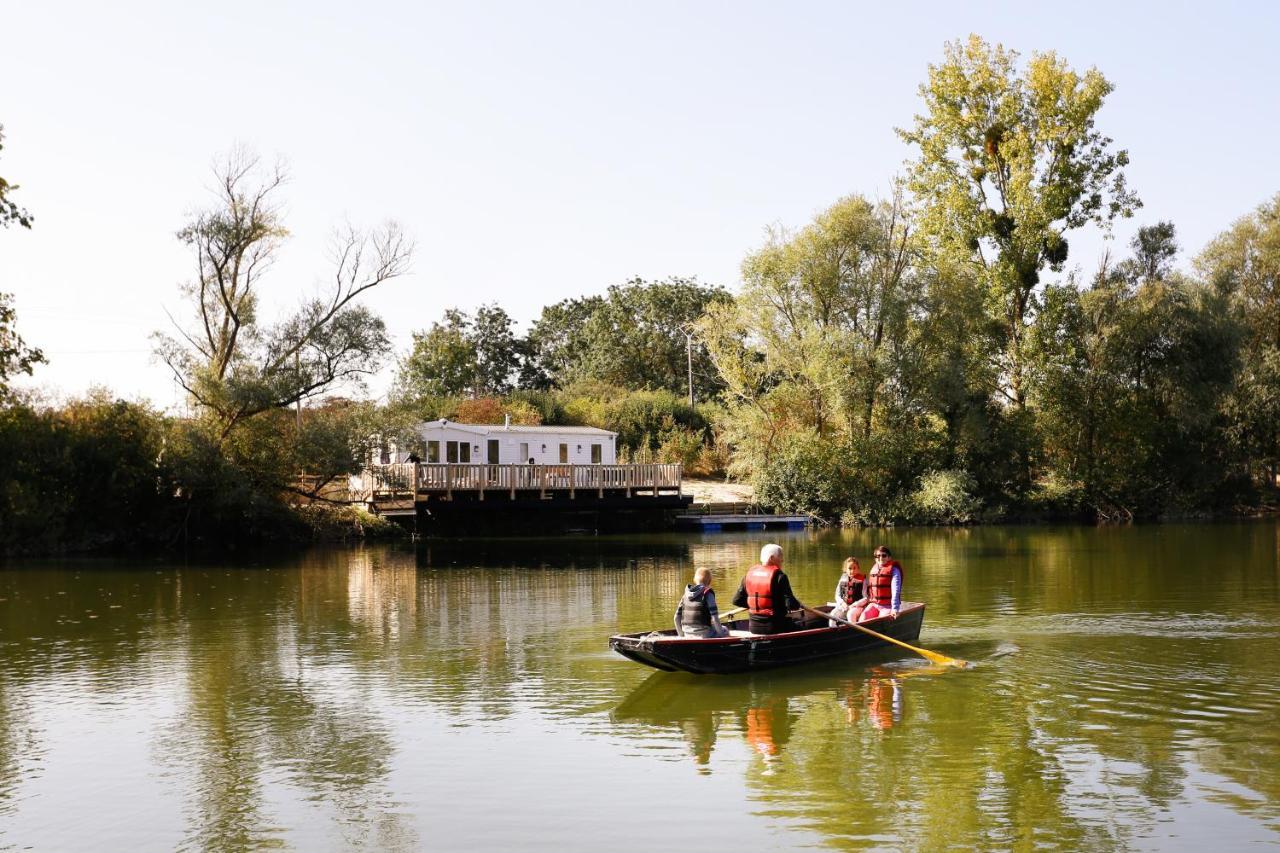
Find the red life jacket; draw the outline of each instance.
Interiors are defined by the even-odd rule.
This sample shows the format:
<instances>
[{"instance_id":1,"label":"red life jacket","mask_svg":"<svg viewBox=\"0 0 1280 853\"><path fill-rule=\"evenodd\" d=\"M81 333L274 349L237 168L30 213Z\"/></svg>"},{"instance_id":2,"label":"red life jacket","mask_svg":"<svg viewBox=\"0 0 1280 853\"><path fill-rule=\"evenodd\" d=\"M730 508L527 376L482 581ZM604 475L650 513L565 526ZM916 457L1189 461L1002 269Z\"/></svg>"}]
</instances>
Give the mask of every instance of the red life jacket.
<instances>
[{"instance_id":1,"label":"red life jacket","mask_svg":"<svg viewBox=\"0 0 1280 853\"><path fill-rule=\"evenodd\" d=\"M838 585L841 594L837 597L841 597L846 605L851 605L862 597L865 584L865 577L860 573L855 573L851 582L847 572L841 579Z\"/></svg>"},{"instance_id":2,"label":"red life jacket","mask_svg":"<svg viewBox=\"0 0 1280 853\"><path fill-rule=\"evenodd\" d=\"M774 613L772 590L774 576L779 571L779 567L774 565L755 565L747 573L744 580L744 587L747 594L748 608L751 614L766 617L772 617Z\"/></svg>"},{"instance_id":3,"label":"red life jacket","mask_svg":"<svg viewBox=\"0 0 1280 853\"><path fill-rule=\"evenodd\" d=\"M900 564L895 560L890 560L884 564L873 567L866 585L867 591L867 596L871 603L888 608L892 606L892 569L897 568L900 575L900 584L904 578L904 573Z\"/></svg>"},{"instance_id":4,"label":"red life jacket","mask_svg":"<svg viewBox=\"0 0 1280 853\"><path fill-rule=\"evenodd\" d=\"M746 723L746 740L759 752L765 756L776 756L780 751L773 736L773 713L771 708L751 708L747 710Z\"/></svg>"}]
</instances>

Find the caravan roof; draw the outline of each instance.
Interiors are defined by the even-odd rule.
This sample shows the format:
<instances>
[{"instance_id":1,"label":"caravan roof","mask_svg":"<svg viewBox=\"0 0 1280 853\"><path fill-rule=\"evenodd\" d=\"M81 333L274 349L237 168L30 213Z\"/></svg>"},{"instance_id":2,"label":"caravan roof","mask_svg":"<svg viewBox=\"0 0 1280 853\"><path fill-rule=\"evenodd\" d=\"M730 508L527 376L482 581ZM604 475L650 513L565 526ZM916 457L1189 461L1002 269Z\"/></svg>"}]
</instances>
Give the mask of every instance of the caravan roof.
<instances>
[{"instance_id":1,"label":"caravan roof","mask_svg":"<svg viewBox=\"0 0 1280 853\"><path fill-rule=\"evenodd\" d=\"M496 433L515 433L553 435L579 435L612 436L616 437L617 433L598 428L581 426L529 425L501 425L467 424L452 422L446 419L423 422L419 427L420 430L426 430L447 428L464 430L480 435L486 435Z\"/></svg>"}]
</instances>

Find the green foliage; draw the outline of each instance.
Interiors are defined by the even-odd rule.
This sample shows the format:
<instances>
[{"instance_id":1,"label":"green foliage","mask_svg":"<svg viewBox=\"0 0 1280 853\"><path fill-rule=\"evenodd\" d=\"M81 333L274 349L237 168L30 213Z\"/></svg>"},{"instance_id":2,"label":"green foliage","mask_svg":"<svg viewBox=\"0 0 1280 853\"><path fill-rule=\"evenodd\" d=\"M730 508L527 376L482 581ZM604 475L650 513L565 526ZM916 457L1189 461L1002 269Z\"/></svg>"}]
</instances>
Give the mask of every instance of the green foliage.
<instances>
[{"instance_id":1,"label":"green foliage","mask_svg":"<svg viewBox=\"0 0 1280 853\"><path fill-rule=\"evenodd\" d=\"M686 428L673 425L658 434L657 461L665 463L678 463L683 465L685 470L691 472L699 465L705 445L702 435Z\"/></svg>"},{"instance_id":2,"label":"green foliage","mask_svg":"<svg viewBox=\"0 0 1280 853\"><path fill-rule=\"evenodd\" d=\"M710 425L698 408L689 406L686 400L668 391L648 391L632 393L606 402L603 408L603 418L601 423L592 424L618 433L617 446L633 449L643 447L656 451L661 446L662 436L680 428L704 436Z\"/></svg>"},{"instance_id":3,"label":"green foliage","mask_svg":"<svg viewBox=\"0 0 1280 853\"><path fill-rule=\"evenodd\" d=\"M305 541L310 534L297 506L305 483L313 495L359 468L368 450L364 436L382 427L383 417L369 405L337 401L305 411L300 432L293 417L283 411L252 419L227 439L220 439L216 420L196 421L169 418L145 405L112 399L105 391L57 408L38 409L22 405L0 406L0 548L0 553L19 552L187 548L213 550L256 544Z\"/></svg>"},{"instance_id":4,"label":"green foliage","mask_svg":"<svg viewBox=\"0 0 1280 853\"><path fill-rule=\"evenodd\" d=\"M512 424L523 425L537 425L541 423L540 413L530 404L521 400L505 400L495 397L481 397L481 398L461 400L456 406L451 419L464 423L481 424L504 424L509 417Z\"/></svg>"},{"instance_id":5,"label":"green foliage","mask_svg":"<svg viewBox=\"0 0 1280 853\"><path fill-rule=\"evenodd\" d=\"M537 423L552 425L564 425L568 424L564 403L557 393L544 390L523 389L515 391L506 398L511 401L512 405L521 404L527 405L530 409L537 413Z\"/></svg>"},{"instance_id":6,"label":"green foliage","mask_svg":"<svg viewBox=\"0 0 1280 853\"><path fill-rule=\"evenodd\" d=\"M1143 259L1154 234L1144 229L1134 241L1135 258L1120 265L1117 273L1102 271L1084 292L1068 284L1047 289L1042 313L1029 346L1036 374L1034 401L1036 426L1044 444L1043 469L1059 483L1078 483L1082 500L1106 517L1129 517L1197 505L1233 465L1223 438L1223 406L1233 381L1241 330L1223 295L1173 274L1166 280L1146 276L1166 273ZM1162 223L1163 245L1172 245L1173 229Z\"/></svg>"},{"instance_id":7,"label":"green foliage","mask_svg":"<svg viewBox=\"0 0 1280 853\"><path fill-rule=\"evenodd\" d=\"M364 377L376 371L391 350L383 321L356 301L363 293L406 272L413 247L393 223L367 236L349 228L335 235L332 246L334 287L326 295L305 301L296 312L271 325L258 315L260 279L288 235L275 198L285 179L282 168L262 170L256 157L237 151L217 170L217 200L178 232L179 239L196 255L196 280L182 289L192 315L186 327L178 326L175 335L153 334L156 351L203 414L217 423L218 441L225 440L246 421L324 394L337 384L359 388Z\"/></svg>"},{"instance_id":8,"label":"green foliage","mask_svg":"<svg viewBox=\"0 0 1280 853\"><path fill-rule=\"evenodd\" d=\"M915 512L914 521L937 524L962 524L974 521L980 509L980 502L975 495L976 480L969 472L961 470L928 471L920 480L919 488L911 495L911 503Z\"/></svg>"},{"instance_id":9,"label":"green foliage","mask_svg":"<svg viewBox=\"0 0 1280 853\"><path fill-rule=\"evenodd\" d=\"M297 512L302 522L308 527L310 540L324 542L342 542L357 540L395 539L404 535L404 531L395 523L383 517L372 514L358 507L350 506L338 506L321 503L314 503L300 507Z\"/></svg>"},{"instance_id":10,"label":"green foliage","mask_svg":"<svg viewBox=\"0 0 1280 853\"><path fill-rule=\"evenodd\" d=\"M0 226L6 227L15 222L21 226L29 229L33 221L33 217L9 198L9 194L19 188L0 176ZM3 125L0 125L0 150L3 150Z\"/></svg>"},{"instance_id":11,"label":"green foliage","mask_svg":"<svg viewBox=\"0 0 1280 853\"><path fill-rule=\"evenodd\" d=\"M761 504L781 512L804 513L823 519L832 519L838 516L841 508L850 506L851 496L849 487L851 470L847 463L845 448L826 439L810 435L798 435L786 440L774 457L770 465L759 472L755 479L756 499Z\"/></svg>"},{"instance_id":12,"label":"green foliage","mask_svg":"<svg viewBox=\"0 0 1280 853\"><path fill-rule=\"evenodd\" d=\"M1111 140L1096 129L1094 120L1112 86L1095 68L1079 75L1054 53L1033 54L1020 74L1017 53L974 36L947 45L942 63L929 66L928 80L919 90L926 107L911 129L898 131L903 139L919 149L919 158L911 164L907 183L921 205L920 227L935 251L971 265L987 290L987 309L1002 327L1002 386L1010 401L1022 407L1026 396L1023 345L1042 269L1061 270L1069 255L1065 233L1091 223L1107 228L1116 217L1128 217L1141 203L1126 187L1123 168L1129 162L1126 151L1111 151Z\"/></svg>"},{"instance_id":13,"label":"green foliage","mask_svg":"<svg viewBox=\"0 0 1280 853\"><path fill-rule=\"evenodd\" d=\"M722 385L704 345L686 335L710 305L727 302L730 296L721 288L702 286L692 279L675 277L657 282L633 279L621 286L611 286L605 296L566 300L545 308L529 333L526 348L530 364L522 373L522 385L535 388L554 387L563 389L584 378L631 390L665 390L688 395L689 358L691 354L695 398L708 400Z\"/></svg>"},{"instance_id":14,"label":"green foliage","mask_svg":"<svg viewBox=\"0 0 1280 853\"><path fill-rule=\"evenodd\" d=\"M809 426L820 436L831 431L870 434L895 350L906 347L906 320L918 296L917 281L910 273L909 223L899 198L878 205L858 196L849 196L818 215L813 223L794 234L781 229L772 230L765 245L743 262L744 289L735 301L710 305L698 328L711 358L724 379L731 400L770 413L766 428L777 432L780 398L785 398L786 419Z\"/></svg>"},{"instance_id":15,"label":"green foliage","mask_svg":"<svg viewBox=\"0 0 1280 853\"><path fill-rule=\"evenodd\" d=\"M9 393L9 378L18 374L31 375L36 364L46 363L43 354L39 349L27 346L16 330L16 312L12 305L10 294L0 293L0 404L3 404Z\"/></svg>"},{"instance_id":16,"label":"green foliage","mask_svg":"<svg viewBox=\"0 0 1280 853\"><path fill-rule=\"evenodd\" d=\"M462 394L470 390L474 383L476 357L475 348L468 331L470 322L465 313L454 309L445 311L443 322L434 322L428 331L414 333L411 351L401 363L396 382L398 396L407 399L438 398Z\"/></svg>"},{"instance_id":17,"label":"green foliage","mask_svg":"<svg viewBox=\"0 0 1280 853\"><path fill-rule=\"evenodd\" d=\"M398 396L407 399L469 395L481 397L509 393L519 362L520 346L513 332L513 320L496 304L479 307L474 318L457 309L447 309L442 322L436 322L425 332L414 333L412 350L401 363L396 382Z\"/></svg>"},{"instance_id":18,"label":"green foliage","mask_svg":"<svg viewBox=\"0 0 1280 853\"><path fill-rule=\"evenodd\" d=\"M1244 336L1240 353L1241 365L1226 404L1230 436L1245 458L1264 471L1271 486L1280 484L1280 193L1214 239L1195 262L1198 270L1217 292L1226 297L1228 310L1240 318Z\"/></svg>"}]
</instances>

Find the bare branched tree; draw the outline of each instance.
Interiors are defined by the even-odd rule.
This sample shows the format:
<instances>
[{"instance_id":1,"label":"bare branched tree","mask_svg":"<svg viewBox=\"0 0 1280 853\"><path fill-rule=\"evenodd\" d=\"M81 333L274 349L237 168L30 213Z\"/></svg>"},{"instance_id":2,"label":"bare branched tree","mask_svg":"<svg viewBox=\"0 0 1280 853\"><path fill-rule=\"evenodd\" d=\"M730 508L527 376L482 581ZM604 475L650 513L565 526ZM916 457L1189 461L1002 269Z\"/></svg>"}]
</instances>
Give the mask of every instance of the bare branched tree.
<instances>
[{"instance_id":1,"label":"bare branched tree","mask_svg":"<svg viewBox=\"0 0 1280 853\"><path fill-rule=\"evenodd\" d=\"M339 382L358 384L388 356L391 346L382 320L355 300L363 293L406 272L414 247L393 222L366 234L348 226L335 234L332 243L333 278L327 291L303 303L294 314L269 327L258 317L258 286L287 235L276 198L287 177L281 165L265 169L255 155L236 150L215 168L217 203L196 216L177 236L196 253L197 278L182 289L194 315L185 325L174 319L176 335L155 333L156 352L196 404L216 420L221 441L246 419L273 409L285 408L323 393Z\"/></svg>"}]
</instances>

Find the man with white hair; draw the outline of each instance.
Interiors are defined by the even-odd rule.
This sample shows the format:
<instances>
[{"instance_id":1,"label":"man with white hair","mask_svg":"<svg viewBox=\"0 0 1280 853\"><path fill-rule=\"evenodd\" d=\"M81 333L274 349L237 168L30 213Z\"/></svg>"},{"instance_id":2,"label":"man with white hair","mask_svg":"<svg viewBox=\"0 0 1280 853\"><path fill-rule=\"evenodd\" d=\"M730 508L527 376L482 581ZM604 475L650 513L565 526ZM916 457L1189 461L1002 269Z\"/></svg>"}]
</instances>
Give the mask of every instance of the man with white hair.
<instances>
[{"instance_id":1,"label":"man with white hair","mask_svg":"<svg viewBox=\"0 0 1280 853\"><path fill-rule=\"evenodd\" d=\"M781 547L776 544L767 544L761 549L760 564L749 569L732 601L736 606L747 607L750 613L750 631L756 634L769 634L780 633L798 629L788 615L789 611L804 608L792 592L789 580L782 570L783 557Z\"/></svg>"},{"instance_id":2,"label":"man with white hair","mask_svg":"<svg viewBox=\"0 0 1280 853\"><path fill-rule=\"evenodd\" d=\"M715 595L712 586L712 571L704 567L696 569L693 584L688 585L675 611L675 627L678 634L685 637L712 638L725 637L729 636L729 630L720 623Z\"/></svg>"}]
</instances>

